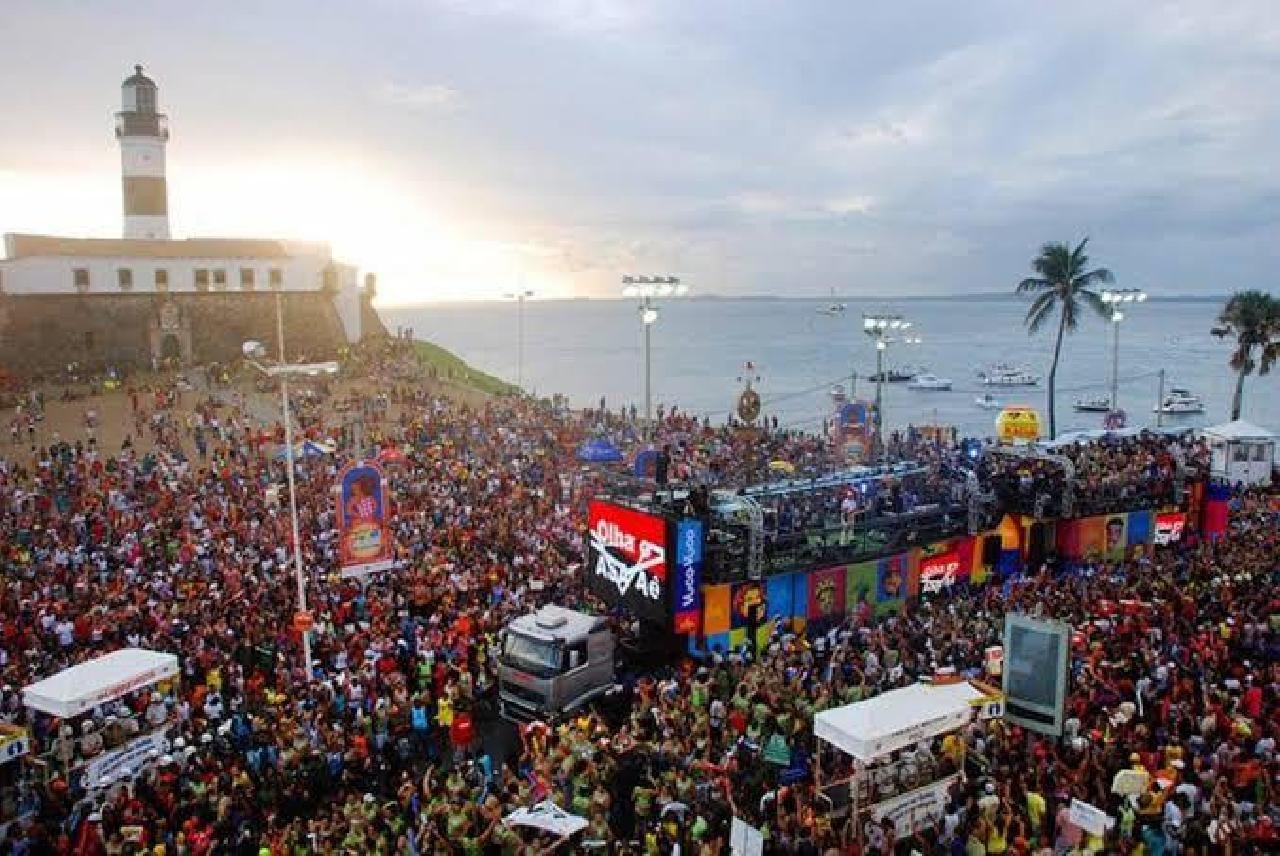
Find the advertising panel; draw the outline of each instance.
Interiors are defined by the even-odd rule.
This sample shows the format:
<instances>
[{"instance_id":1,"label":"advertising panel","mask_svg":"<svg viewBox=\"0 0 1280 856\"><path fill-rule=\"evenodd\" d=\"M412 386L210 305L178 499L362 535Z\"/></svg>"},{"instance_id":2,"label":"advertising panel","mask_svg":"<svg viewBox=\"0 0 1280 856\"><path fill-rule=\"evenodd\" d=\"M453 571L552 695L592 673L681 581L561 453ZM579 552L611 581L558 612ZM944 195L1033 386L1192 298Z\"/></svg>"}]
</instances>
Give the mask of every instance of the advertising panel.
<instances>
[{"instance_id":1,"label":"advertising panel","mask_svg":"<svg viewBox=\"0 0 1280 856\"><path fill-rule=\"evenodd\" d=\"M387 525L387 506L382 472L375 464L360 462L349 467L340 474L338 484L339 550L343 576L356 576L388 569L393 565L392 541Z\"/></svg>"},{"instance_id":2,"label":"advertising panel","mask_svg":"<svg viewBox=\"0 0 1280 856\"><path fill-rule=\"evenodd\" d=\"M808 609L808 618L811 623L826 619L843 616L846 607L845 598L845 566L839 566L815 571L810 574Z\"/></svg>"},{"instance_id":3,"label":"advertising panel","mask_svg":"<svg viewBox=\"0 0 1280 856\"><path fill-rule=\"evenodd\" d=\"M1026 615L1011 613L1006 615L1004 635L1004 674L1003 687L1006 698L1006 719L1036 732L1050 736L1061 736L1063 722L1071 628L1066 623L1033 618Z\"/></svg>"},{"instance_id":4,"label":"advertising panel","mask_svg":"<svg viewBox=\"0 0 1280 856\"><path fill-rule=\"evenodd\" d=\"M922 556L919 565L919 585L921 594L931 594L945 591L961 581L962 567L959 552L953 548L932 556Z\"/></svg>"},{"instance_id":5,"label":"advertising panel","mask_svg":"<svg viewBox=\"0 0 1280 856\"><path fill-rule=\"evenodd\" d=\"M1154 544L1165 546L1176 543L1181 542L1187 516L1182 512L1169 512L1156 514L1155 521Z\"/></svg>"},{"instance_id":6,"label":"advertising panel","mask_svg":"<svg viewBox=\"0 0 1280 856\"><path fill-rule=\"evenodd\" d=\"M1041 435L1041 424L1039 414L1035 409L1027 407L1010 406L1003 409L996 419L997 436L1001 442L1009 443L1017 441L1028 442L1033 442L1039 439Z\"/></svg>"},{"instance_id":7,"label":"advertising panel","mask_svg":"<svg viewBox=\"0 0 1280 856\"><path fill-rule=\"evenodd\" d=\"M954 774L940 780L873 805L871 809L871 818L877 823L888 820L892 823L898 836L906 838L922 830L930 829L937 825L945 813L949 790L959 776Z\"/></svg>"},{"instance_id":8,"label":"advertising panel","mask_svg":"<svg viewBox=\"0 0 1280 856\"><path fill-rule=\"evenodd\" d=\"M908 571L906 554L884 557L879 561L877 577L877 614L898 609L907 594Z\"/></svg>"},{"instance_id":9,"label":"advertising panel","mask_svg":"<svg viewBox=\"0 0 1280 856\"><path fill-rule=\"evenodd\" d=\"M1126 531L1128 518L1128 514L1113 514L1106 517L1104 541L1104 554L1106 558L1116 562L1125 559L1127 543Z\"/></svg>"},{"instance_id":10,"label":"advertising panel","mask_svg":"<svg viewBox=\"0 0 1280 856\"><path fill-rule=\"evenodd\" d=\"M860 604L866 603L874 607L878 572L878 563L874 561L868 561L848 566L846 573L846 607L849 612L856 612Z\"/></svg>"},{"instance_id":11,"label":"advertising panel","mask_svg":"<svg viewBox=\"0 0 1280 856\"><path fill-rule=\"evenodd\" d=\"M703 558L703 523L693 518L679 521L676 530L676 572L674 584L674 632L679 633L696 633L700 630L701 602L700 594Z\"/></svg>"},{"instance_id":12,"label":"advertising panel","mask_svg":"<svg viewBox=\"0 0 1280 856\"><path fill-rule=\"evenodd\" d=\"M589 503L588 516L589 532L587 574L588 588L611 608L620 606L638 618L666 625L671 619L668 579L666 522L662 517L604 501L594 500Z\"/></svg>"}]
</instances>

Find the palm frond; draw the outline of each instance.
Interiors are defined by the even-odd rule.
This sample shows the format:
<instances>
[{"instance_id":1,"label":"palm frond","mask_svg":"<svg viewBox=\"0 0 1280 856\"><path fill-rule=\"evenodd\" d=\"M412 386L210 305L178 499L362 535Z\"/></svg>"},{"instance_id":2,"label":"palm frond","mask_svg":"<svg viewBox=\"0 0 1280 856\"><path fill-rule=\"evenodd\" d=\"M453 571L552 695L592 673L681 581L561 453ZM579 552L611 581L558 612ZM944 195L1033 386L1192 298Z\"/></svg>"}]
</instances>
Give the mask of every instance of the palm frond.
<instances>
[{"instance_id":1,"label":"palm frond","mask_svg":"<svg viewBox=\"0 0 1280 856\"><path fill-rule=\"evenodd\" d=\"M1052 287L1052 282L1043 278L1026 278L1019 282L1015 290L1019 294L1036 292L1045 290Z\"/></svg>"},{"instance_id":2,"label":"palm frond","mask_svg":"<svg viewBox=\"0 0 1280 856\"><path fill-rule=\"evenodd\" d=\"M1109 319L1111 312L1111 307L1103 301L1100 295L1096 292L1089 289L1079 289L1077 292L1077 297L1097 314L1101 317Z\"/></svg>"},{"instance_id":3,"label":"palm frond","mask_svg":"<svg viewBox=\"0 0 1280 856\"><path fill-rule=\"evenodd\" d=\"M1025 321L1029 335L1038 332L1052 312L1056 299L1056 294L1050 291L1042 293L1032 304L1028 311Z\"/></svg>"}]
</instances>

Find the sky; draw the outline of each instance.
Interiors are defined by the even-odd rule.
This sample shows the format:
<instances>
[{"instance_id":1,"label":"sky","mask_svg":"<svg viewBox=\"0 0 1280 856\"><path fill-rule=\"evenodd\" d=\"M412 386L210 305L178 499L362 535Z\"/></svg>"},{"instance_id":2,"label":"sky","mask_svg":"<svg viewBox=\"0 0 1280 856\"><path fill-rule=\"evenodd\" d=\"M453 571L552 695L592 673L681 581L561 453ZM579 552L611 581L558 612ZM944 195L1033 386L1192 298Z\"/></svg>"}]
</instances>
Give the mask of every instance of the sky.
<instances>
[{"instance_id":1,"label":"sky","mask_svg":"<svg viewBox=\"0 0 1280 856\"><path fill-rule=\"evenodd\" d=\"M581 0L276 0L266 3L6 1L0 67L9 95L0 126L0 231L116 237L120 229L119 157L112 131L122 81L139 62L156 81L172 134L167 156L173 236L279 237L329 241L338 257L379 275L380 304L494 298L523 287L542 297L615 296L623 274L678 274L695 294L944 295L1012 289L1043 242L1089 238L1094 262L1112 268L1121 284L1160 295L1217 294L1245 287L1273 288L1280 257L1280 9L1273 0L1159 2L1155 0L817 2Z\"/></svg>"}]
</instances>

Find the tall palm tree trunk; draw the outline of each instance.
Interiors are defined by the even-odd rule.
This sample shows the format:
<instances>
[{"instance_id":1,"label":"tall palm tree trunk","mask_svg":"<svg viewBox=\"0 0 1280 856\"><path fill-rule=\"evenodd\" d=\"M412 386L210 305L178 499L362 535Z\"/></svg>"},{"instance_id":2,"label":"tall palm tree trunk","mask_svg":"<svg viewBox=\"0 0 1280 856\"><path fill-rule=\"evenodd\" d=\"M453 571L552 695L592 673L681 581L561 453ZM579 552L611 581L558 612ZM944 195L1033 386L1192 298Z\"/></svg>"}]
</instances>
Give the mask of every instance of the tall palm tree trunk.
<instances>
[{"instance_id":1,"label":"tall palm tree trunk","mask_svg":"<svg viewBox=\"0 0 1280 856\"><path fill-rule=\"evenodd\" d=\"M1231 419L1233 421L1240 419L1242 407L1242 398L1245 379L1248 371L1246 367L1242 366L1238 373L1232 402Z\"/></svg>"},{"instance_id":2,"label":"tall palm tree trunk","mask_svg":"<svg viewBox=\"0 0 1280 856\"><path fill-rule=\"evenodd\" d=\"M1059 307L1060 317L1052 360L1047 379L1047 393L1048 437L1050 441L1056 439L1056 376L1066 325L1067 317L1065 307Z\"/></svg>"}]
</instances>

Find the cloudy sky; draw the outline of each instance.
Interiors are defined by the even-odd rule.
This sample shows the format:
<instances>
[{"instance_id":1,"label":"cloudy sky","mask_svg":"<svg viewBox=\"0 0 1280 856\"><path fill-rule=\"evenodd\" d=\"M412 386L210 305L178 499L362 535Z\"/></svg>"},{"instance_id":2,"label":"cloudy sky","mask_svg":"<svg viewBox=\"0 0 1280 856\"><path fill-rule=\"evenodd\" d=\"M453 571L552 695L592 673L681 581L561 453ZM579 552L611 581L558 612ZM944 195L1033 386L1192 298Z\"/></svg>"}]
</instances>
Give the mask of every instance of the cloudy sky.
<instances>
[{"instance_id":1,"label":"cloudy sky","mask_svg":"<svg viewBox=\"0 0 1280 856\"><path fill-rule=\"evenodd\" d=\"M703 294L945 294L1006 289L1022 275L1040 242L1091 236L1095 260L1113 268L1122 283L1159 293L1214 294L1242 286L1274 288L1280 254L1280 9L1274 1L816 2L580 0L281 0L265 3L7 1L0 69L8 94L0 132L0 230L114 236L120 231L118 157L111 128L121 80L140 62L157 81L170 124L170 205L175 236L275 236L329 240L341 257L380 273L383 302L495 296L522 283L546 295L609 295L624 272L677 273Z\"/></svg>"}]
</instances>

